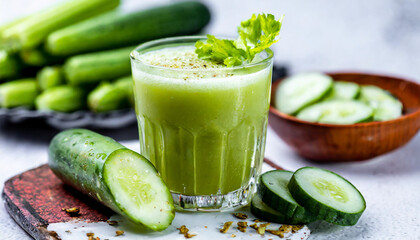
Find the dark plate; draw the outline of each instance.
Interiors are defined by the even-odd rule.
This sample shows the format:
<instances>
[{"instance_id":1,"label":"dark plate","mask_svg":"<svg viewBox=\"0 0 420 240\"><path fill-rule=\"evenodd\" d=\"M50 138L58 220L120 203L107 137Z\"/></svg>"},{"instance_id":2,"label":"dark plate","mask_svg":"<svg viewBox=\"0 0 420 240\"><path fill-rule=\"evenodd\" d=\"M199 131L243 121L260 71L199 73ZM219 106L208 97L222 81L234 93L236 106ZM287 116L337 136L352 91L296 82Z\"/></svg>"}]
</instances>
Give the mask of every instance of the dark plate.
<instances>
[{"instance_id":1,"label":"dark plate","mask_svg":"<svg viewBox=\"0 0 420 240\"><path fill-rule=\"evenodd\" d=\"M52 127L59 129L64 129L84 127L85 128L97 128L112 129L126 126L136 121L135 111L132 109L118 110L105 113L93 113L88 110L71 113L45 112L20 108L8 109L0 108L0 119L3 118L12 123L16 123L34 120L43 120Z\"/></svg>"}]
</instances>

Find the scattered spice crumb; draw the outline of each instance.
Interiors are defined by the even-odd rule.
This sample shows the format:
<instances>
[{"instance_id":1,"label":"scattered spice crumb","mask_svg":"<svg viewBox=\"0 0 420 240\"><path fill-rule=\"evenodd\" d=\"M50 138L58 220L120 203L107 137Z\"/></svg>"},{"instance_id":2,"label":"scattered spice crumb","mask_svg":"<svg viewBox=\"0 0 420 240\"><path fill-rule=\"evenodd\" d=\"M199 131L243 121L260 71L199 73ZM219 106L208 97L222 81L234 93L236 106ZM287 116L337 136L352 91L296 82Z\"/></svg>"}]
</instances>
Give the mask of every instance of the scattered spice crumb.
<instances>
[{"instance_id":1,"label":"scattered spice crumb","mask_svg":"<svg viewBox=\"0 0 420 240\"><path fill-rule=\"evenodd\" d=\"M118 225L118 221L116 221L108 220L107 222L110 226L114 226Z\"/></svg>"},{"instance_id":2,"label":"scattered spice crumb","mask_svg":"<svg viewBox=\"0 0 420 240\"><path fill-rule=\"evenodd\" d=\"M301 225L295 225L293 226L292 227L292 233L295 233L300 230L305 226Z\"/></svg>"},{"instance_id":3,"label":"scattered spice crumb","mask_svg":"<svg viewBox=\"0 0 420 240\"><path fill-rule=\"evenodd\" d=\"M96 237L95 240L100 240L100 238L98 237Z\"/></svg>"},{"instance_id":4,"label":"scattered spice crumb","mask_svg":"<svg viewBox=\"0 0 420 240\"><path fill-rule=\"evenodd\" d=\"M185 238L191 238L197 235L198 234L192 234L188 233L189 231L189 229L184 225L183 224L180 228L176 228L179 230L179 234L183 234Z\"/></svg>"},{"instance_id":5,"label":"scattered spice crumb","mask_svg":"<svg viewBox=\"0 0 420 240\"><path fill-rule=\"evenodd\" d=\"M183 234L188 233L189 229L184 225L183 224L180 228L176 228L178 229L180 234Z\"/></svg>"},{"instance_id":6,"label":"scattered spice crumb","mask_svg":"<svg viewBox=\"0 0 420 240\"><path fill-rule=\"evenodd\" d=\"M246 214L242 213L233 213L232 215L237 218L243 220L248 218L248 216Z\"/></svg>"},{"instance_id":7,"label":"scattered spice crumb","mask_svg":"<svg viewBox=\"0 0 420 240\"><path fill-rule=\"evenodd\" d=\"M223 226L220 230L221 233L226 233L229 229L233 222L231 221L227 222L225 222Z\"/></svg>"},{"instance_id":8,"label":"scattered spice crumb","mask_svg":"<svg viewBox=\"0 0 420 240\"><path fill-rule=\"evenodd\" d=\"M73 207L69 208L62 208L62 211L64 211L70 215L74 216L79 215L80 211L80 209L76 207Z\"/></svg>"},{"instance_id":9,"label":"scattered spice crumb","mask_svg":"<svg viewBox=\"0 0 420 240\"><path fill-rule=\"evenodd\" d=\"M264 222L262 220L258 219L254 219L253 222L257 223L260 222Z\"/></svg>"},{"instance_id":10,"label":"scattered spice crumb","mask_svg":"<svg viewBox=\"0 0 420 240\"><path fill-rule=\"evenodd\" d=\"M67 233L71 233L71 231L69 230L64 231Z\"/></svg>"},{"instance_id":11,"label":"scattered spice crumb","mask_svg":"<svg viewBox=\"0 0 420 240\"><path fill-rule=\"evenodd\" d=\"M232 239L233 238L237 236L234 234L231 235Z\"/></svg>"},{"instance_id":12,"label":"scattered spice crumb","mask_svg":"<svg viewBox=\"0 0 420 240\"><path fill-rule=\"evenodd\" d=\"M242 232L246 232L246 230L248 226L247 222L238 222L237 225L237 229Z\"/></svg>"},{"instance_id":13,"label":"scattered spice crumb","mask_svg":"<svg viewBox=\"0 0 420 240\"><path fill-rule=\"evenodd\" d=\"M94 233L86 233L86 236L89 237L93 237L94 235Z\"/></svg>"},{"instance_id":14,"label":"scattered spice crumb","mask_svg":"<svg viewBox=\"0 0 420 240\"><path fill-rule=\"evenodd\" d=\"M124 234L124 231L122 230L118 230L114 233L116 233L116 236L120 236Z\"/></svg>"},{"instance_id":15,"label":"scattered spice crumb","mask_svg":"<svg viewBox=\"0 0 420 240\"><path fill-rule=\"evenodd\" d=\"M204 226L204 228L208 228L208 226Z\"/></svg>"}]
</instances>

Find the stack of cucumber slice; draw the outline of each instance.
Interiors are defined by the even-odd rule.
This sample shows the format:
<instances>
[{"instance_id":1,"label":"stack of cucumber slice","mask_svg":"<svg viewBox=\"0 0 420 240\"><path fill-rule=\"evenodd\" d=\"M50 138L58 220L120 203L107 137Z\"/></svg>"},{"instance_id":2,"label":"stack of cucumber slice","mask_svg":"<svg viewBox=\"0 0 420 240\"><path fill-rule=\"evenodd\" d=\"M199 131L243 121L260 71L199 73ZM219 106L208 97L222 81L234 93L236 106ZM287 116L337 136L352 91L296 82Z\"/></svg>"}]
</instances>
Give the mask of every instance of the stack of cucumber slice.
<instances>
[{"instance_id":1,"label":"stack of cucumber slice","mask_svg":"<svg viewBox=\"0 0 420 240\"><path fill-rule=\"evenodd\" d=\"M319 73L303 73L285 79L278 87L274 105L282 112L290 115L294 115L298 118L306 121L333 124L352 124L371 121L384 121L399 118L402 114L403 107L402 103L388 92L378 87L370 85L362 86L352 82L334 81L330 76Z\"/></svg>"},{"instance_id":2,"label":"stack of cucumber slice","mask_svg":"<svg viewBox=\"0 0 420 240\"><path fill-rule=\"evenodd\" d=\"M355 225L366 208L366 204L364 199L360 192L348 181L337 174L327 170L313 167L305 167L293 172L282 170L275 170L264 173L260 177L258 192L251 201L251 210L254 215L264 220L274 222L288 224L304 224L319 220L324 220L331 223L344 226L348 226Z\"/></svg>"}]
</instances>

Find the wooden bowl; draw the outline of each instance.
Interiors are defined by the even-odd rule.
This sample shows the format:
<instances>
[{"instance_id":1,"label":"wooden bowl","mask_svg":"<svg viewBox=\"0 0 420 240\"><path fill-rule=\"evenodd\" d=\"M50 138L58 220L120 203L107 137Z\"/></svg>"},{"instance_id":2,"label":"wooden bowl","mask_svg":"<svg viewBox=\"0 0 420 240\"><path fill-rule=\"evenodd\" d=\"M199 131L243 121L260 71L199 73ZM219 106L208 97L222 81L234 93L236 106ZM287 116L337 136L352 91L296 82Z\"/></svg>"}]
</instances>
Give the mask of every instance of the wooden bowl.
<instances>
[{"instance_id":1,"label":"wooden bowl","mask_svg":"<svg viewBox=\"0 0 420 240\"><path fill-rule=\"evenodd\" d=\"M380 122L371 122L346 125L338 125L307 122L281 112L274 108L274 101L277 88L282 79L273 83L271 104L269 112L269 124L282 140L301 156L308 159L320 162L337 162L360 161L369 159L396 149L407 143L418 131L420 127L420 85L410 81L394 77L360 73L326 73L335 80L354 82L363 85L375 85L390 92L398 98L403 104L403 115L399 118L392 120Z\"/></svg>"}]
</instances>

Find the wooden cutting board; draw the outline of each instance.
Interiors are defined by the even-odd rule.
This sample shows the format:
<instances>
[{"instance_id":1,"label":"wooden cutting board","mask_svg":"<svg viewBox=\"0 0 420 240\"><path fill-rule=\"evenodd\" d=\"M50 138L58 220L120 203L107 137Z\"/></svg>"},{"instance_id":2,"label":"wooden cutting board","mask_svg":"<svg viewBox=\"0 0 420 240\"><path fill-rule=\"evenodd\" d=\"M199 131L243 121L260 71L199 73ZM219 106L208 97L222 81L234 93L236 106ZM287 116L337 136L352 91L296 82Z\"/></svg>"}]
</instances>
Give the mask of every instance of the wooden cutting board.
<instances>
[{"instance_id":1,"label":"wooden cutting board","mask_svg":"<svg viewBox=\"0 0 420 240\"><path fill-rule=\"evenodd\" d=\"M236 228L235 222L241 221L234 218L231 213L177 213L173 224L165 231L158 233L149 231L145 229L140 229L103 206L65 185L54 175L47 165L43 165L37 168L27 171L8 180L5 184L2 195L6 209L14 220L35 239L62 240L75 240L88 239L86 233L93 233L102 240L107 239L181 239L185 239L183 235L179 234L177 228L184 224L189 228L191 233L197 234L192 240L207 239L256 239L274 239L279 237L266 234L262 237L249 227L246 233L239 232ZM302 240L308 238L310 233L309 229L305 226L302 230L285 238ZM218 231L225 221L235 221L230 230L225 235ZM72 216L61 209L75 207L80 208L80 215ZM249 215L248 221L250 225L254 218L247 208L240 211ZM117 226L108 224L106 220L114 220L118 222ZM116 236L116 230L124 230L124 235ZM273 230L281 225L272 224Z\"/></svg>"}]
</instances>

